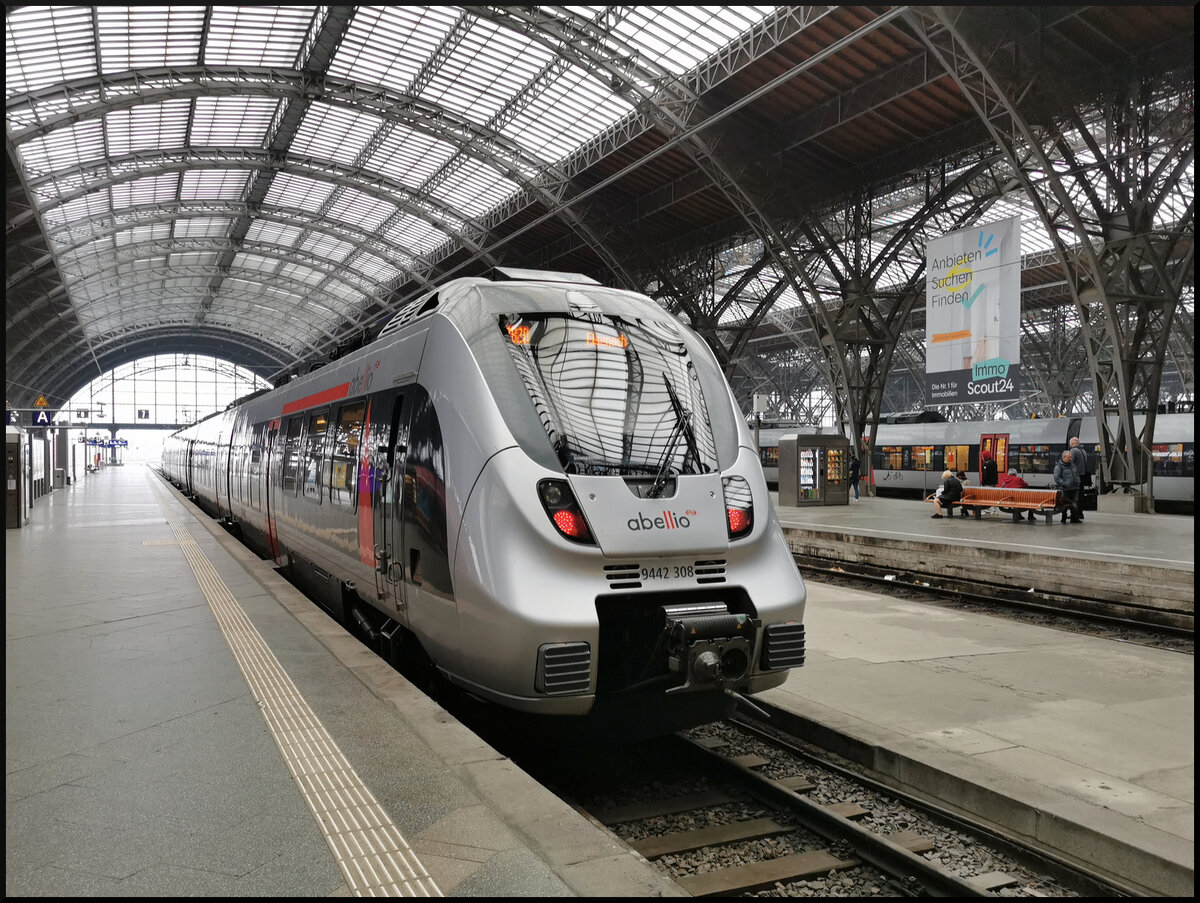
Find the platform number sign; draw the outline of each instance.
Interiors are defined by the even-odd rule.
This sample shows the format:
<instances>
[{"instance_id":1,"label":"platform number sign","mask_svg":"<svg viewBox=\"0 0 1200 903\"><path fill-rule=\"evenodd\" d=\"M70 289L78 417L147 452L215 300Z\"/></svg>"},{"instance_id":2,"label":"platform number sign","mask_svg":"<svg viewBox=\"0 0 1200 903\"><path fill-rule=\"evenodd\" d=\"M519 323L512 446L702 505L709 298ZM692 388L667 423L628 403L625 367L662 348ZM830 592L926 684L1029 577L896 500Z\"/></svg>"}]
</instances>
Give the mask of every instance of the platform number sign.
<instances>
[{"instance_id":1,"label":"platform number sign","mask_svg":"<svg viewBox=\"0 0 1200 903\"><path fill-rule=\"evenodd\" d=\"M33 413L32 424L36 426L49 426L51 423L51 416L50 412L44 410L40 410Z\"/></svg>"}]
</instances>

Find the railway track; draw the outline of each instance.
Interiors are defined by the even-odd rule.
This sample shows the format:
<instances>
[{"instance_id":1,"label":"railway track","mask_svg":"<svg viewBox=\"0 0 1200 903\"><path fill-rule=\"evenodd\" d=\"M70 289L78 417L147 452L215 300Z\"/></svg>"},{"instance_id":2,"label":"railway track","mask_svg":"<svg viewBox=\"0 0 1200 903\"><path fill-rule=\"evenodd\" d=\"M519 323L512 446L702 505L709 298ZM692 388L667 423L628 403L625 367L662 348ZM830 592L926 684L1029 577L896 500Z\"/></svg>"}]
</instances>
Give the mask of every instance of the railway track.
<instances>
[{"instance_id":1,"label":"railway track","mask_svg":"<svg viewBox=\"0 0 1200 903\"><path fill-rule=\"evenodd\" d=\"M1166 612L1104 602L1099 600L1040 591L1030 592L980 581L973 581L839 561L805 554L793 547L793 556L797 567L806 578L852 587L860 587L912 600L946 604L975 612L1034 620L1045 625L1194 655L1194 615L1190 612Z\"/></svg>"},{"instance_id":2,"label":"railway track","mask_svg":"<svg viewBox=\"0 0 1200 903\"><path fill-rule=\"evenodd\" d=\"M987 829L962 822L940 822L912 803L852 772L823 764L763 727L740 720L717 723L647 743L542 756L513 756L521 766L668 874L685 893L694 896L1028 896L1121 895L1111 887L990 834ZM1013 856L1014 852L1033 863L1032 868Z\"/></svg>"}]
</instances>

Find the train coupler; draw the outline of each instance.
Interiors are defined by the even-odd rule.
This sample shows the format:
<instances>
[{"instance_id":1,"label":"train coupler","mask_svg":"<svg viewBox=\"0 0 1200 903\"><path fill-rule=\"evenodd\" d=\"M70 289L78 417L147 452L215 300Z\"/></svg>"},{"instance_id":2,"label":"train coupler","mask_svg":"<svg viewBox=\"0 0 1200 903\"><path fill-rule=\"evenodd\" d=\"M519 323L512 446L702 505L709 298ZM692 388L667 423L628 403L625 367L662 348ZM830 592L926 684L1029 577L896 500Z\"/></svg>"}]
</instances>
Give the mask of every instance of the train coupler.
<instances>
[{"instance_id":1,"label":"train coupler","mask_svg":"<svg viewBox=\"0 0 1200 903\"><path fill-rule=\"evenodd\" d=\"M731 613L723 602L663 606L669 670L684 675L684 683L667 690L668 694L688 691L723 689L745 682L749 672L756 627L755 623L748 615Z\"/></svg>"}]
</instances>

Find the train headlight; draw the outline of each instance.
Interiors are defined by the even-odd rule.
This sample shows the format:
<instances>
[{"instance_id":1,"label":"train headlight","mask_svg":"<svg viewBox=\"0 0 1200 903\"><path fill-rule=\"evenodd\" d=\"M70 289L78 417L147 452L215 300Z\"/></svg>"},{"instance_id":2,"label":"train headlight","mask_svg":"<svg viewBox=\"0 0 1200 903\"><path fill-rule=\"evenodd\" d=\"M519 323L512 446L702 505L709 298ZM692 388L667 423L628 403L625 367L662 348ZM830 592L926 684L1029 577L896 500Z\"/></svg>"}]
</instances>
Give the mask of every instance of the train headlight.
<instances>
[{"instance_id":1,"label":"train headlight","mask_svg":"<svg viewBox=\"0 0 1200 903\"><path fill-rule=\"evenodd\" d=\"M753 529L753 505L750 487L746 480L739 476L723 478L723 488L729 539L741 538Z\"/></svg>"},{"instance_id":2,"label":"train headlight","mask_svg":"<svg viewBox=\"0 0 1200 903\"><path fill-rule=\"evenodd\" d=\"M574 542L588 544L594 544L587 522L567 482L559 480L543 480L538 483L539 497L551 521L562 536Z\"/></svg>"}]
</instances>

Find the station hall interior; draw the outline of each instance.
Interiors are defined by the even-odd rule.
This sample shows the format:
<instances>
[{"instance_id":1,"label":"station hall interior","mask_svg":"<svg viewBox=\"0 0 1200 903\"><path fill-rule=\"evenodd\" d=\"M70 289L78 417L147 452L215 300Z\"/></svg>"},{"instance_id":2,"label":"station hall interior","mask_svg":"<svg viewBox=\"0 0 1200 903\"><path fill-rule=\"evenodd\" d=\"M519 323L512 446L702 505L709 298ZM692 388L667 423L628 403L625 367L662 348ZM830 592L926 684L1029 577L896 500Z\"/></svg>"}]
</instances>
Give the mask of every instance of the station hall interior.
<instances>
[{"instance_id":1,"label":"station hall interior","mask_svg":"<svg viewBox=\"0 0 1200 903\"><path fill-rule=\"evenodd\" d=\"M12 5L6 7L6 524L12 549L73 523L89 498L119 508L111 488L145 468L163 488L129 490L175 530L193 488L171 477L171 448L261 398L286 398L282 442L288 413L326 403L324 500L366 484L367 429L397 425L351 406L360 383L339 396L310 388L421 318L465 308L464 293L532 281L635 292L704 347L716 366L680 380L655 369L655 411L686 422L705 378L726 381L743 444L756 446L775 526L789 539L844 510L853 547L927 521L944 469L978 486L987 455L1034 487L1052 489L1057 456L1081 439L1090 473L1085 522L1115 572L1142 558L1137 587L1194 569L1194 7L1188 4L825 6ZM1186 885L1192 837L1178 818L1193 805L1177 779L1192 766L1163 755L1163 786L1122 774L1154 811L1113 830L1133 850L1169 834L1162 890ZM646 456L718 459L721 446L681 425L653 433ZM604 893L555 865L536 886L480 885L526 893ZM963 517L970 556L1018 554ZM500 314L506 348L527 388L522 326ZM597 359L638 339L598 328L586 335ZM1054 567L1085 567L1057 535L1043 550ZM596 387L611 376L590 358L564 376ZM145 547L190 540L142 532L141 512L127 522ZM568 404L530 391L544 426ZM420 557L380 561L414 582ZM634 896L662 890L633 869ZM473 892L453 868L442 886ZM53 867L24 886L41 896ZM854 502L900 504L879 516ZM646 480L657 499L669 466ZM217 515L229 526L229 498L217 494ZM194 578L162 570L164 586ZM362 627L375 640L392 622ZM1157 722L1165 748L1178 740ZM273 520L262 540L275 551ZM52 571L51 553L30 556Z\"/></svg>"}]
</instances>

